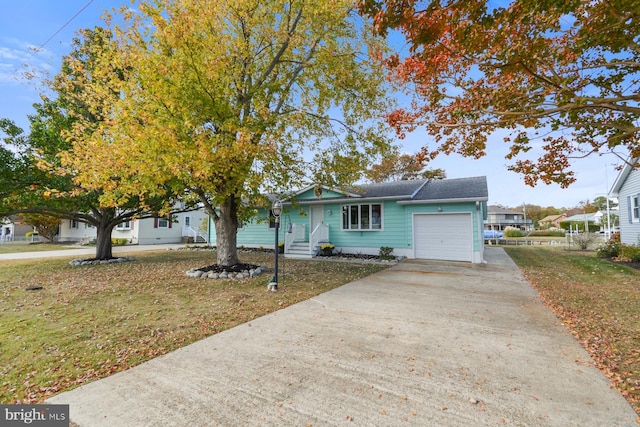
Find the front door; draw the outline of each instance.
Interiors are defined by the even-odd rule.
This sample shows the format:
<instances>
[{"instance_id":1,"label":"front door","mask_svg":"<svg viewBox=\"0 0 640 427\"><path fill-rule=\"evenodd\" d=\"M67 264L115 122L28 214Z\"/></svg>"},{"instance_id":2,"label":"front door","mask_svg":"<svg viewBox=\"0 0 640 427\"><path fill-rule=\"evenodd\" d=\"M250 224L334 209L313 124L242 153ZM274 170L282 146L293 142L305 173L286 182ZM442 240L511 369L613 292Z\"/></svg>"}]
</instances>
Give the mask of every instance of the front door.
<instances>
[{"instance_id":1,"label":"front door","mask_svg":"<svg viewBox=\"0 0 640 427\"><path fill-rule=\"evenodd\" d=\"M324 223L324 209L323 205L312 205L310 209L310 228L309 232L311 235L318 225Z\"/></svg>"}]
</instances>

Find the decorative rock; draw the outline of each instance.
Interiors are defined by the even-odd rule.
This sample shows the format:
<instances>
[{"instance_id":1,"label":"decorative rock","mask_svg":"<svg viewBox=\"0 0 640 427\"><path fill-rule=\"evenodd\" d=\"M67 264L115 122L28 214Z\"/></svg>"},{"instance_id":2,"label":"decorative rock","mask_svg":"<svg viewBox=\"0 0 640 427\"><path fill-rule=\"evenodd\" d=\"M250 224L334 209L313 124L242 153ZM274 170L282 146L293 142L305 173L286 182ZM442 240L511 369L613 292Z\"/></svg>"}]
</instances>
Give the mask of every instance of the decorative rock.
<instances>
[{"instance_id":1,"label":"decorative rock","mask_svg":"<svg viewBox=\"0 0 640 427\"><path fill-rule=\"evenodd\" d=\"M114 258L106 260L99 260L91 259L93 260L83 259L76 259L69 262L69 265L74 266L80 266L99 265L103 265L115 263L119 263L131 261L135 261L135 257L130 257L126 258L122 257L123 258Z\"/></svg>"}]
</instances>

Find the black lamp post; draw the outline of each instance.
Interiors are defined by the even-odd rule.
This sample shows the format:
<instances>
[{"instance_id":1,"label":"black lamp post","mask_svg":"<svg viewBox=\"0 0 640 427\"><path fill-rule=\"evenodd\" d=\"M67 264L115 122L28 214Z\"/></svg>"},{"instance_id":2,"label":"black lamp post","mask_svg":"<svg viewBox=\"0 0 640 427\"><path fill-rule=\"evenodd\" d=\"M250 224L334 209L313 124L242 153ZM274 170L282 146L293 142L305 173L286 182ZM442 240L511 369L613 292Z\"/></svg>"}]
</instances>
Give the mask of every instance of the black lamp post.
<instances>
[{"instance_id":1,"label":"black lamp post","mask_svg":"<svg viewBox=\"0 0 640 427\"><path fill-rule=\"evenodd\" d=\"M275 200L272 206L272 212L275 218L275 243L274 247L275 251L275 272L273 280L269 285L269 290L276 291L278 288L278 266L279 244L279 228L280 218L282 211L282 202L279 200Z\"/></svg>"}]
</instances>

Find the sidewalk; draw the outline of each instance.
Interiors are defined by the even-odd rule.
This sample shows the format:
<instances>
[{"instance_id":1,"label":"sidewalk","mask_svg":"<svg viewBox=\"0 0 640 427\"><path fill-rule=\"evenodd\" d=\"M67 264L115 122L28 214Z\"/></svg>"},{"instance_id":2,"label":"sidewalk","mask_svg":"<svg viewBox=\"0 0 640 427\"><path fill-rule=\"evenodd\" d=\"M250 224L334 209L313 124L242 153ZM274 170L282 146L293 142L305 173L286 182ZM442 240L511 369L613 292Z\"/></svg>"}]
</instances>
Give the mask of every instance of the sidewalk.
<instances>
[{"instance_id":1,"label":"sidewalk","mask_svg":"<svg viewBox=\"0 0 640 427\"><path fill-rule=\"evenodd\" d=\"M41 258L64 257L70 257L74 258L95 256L95 247L83 247L76 249L66 249L50 251L44 251L24 252L0 254L0 261L5 260L36 259ZM148 251L158 251L181 248L184 244L180 243L176 244L142 245L136 245L114 246L112 250L113 254L124 254L133 252Z\"/></svg>"},{"instance_id":2,"label":"sidewalk","mask_svg":"<svg viewBox=\"0 0 640 427\"><path fill-rule=\"evenodd\" d=\"M404 425L421 426L637 426L635 412L594 364L587 353L541 301L502 248L486 248L487 265L448 262L406 261L373 275L218 334L128 370L49 398L48 403L70 405L70 419L81 427L100 426L388 426Z\"/></svg>"}]
</instances>

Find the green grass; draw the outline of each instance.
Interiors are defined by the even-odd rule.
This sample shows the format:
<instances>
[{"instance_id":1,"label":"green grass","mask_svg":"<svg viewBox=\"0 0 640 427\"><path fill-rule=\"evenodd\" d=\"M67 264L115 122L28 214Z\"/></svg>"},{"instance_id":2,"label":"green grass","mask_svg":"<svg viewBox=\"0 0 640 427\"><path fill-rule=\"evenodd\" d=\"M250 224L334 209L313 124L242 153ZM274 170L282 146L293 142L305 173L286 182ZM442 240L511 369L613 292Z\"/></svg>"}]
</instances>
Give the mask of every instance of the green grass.
<instances>
[{"instance_id":1,"label":"green grass","mask_svg":"<svg viewBox=\"0 0 640 427\"><path fill-rule=\"evenodd\" d=\"M524 275L539 293L542 299L564 323L594 359L598 366L640 415L640 271L596 257L593 252L539 247L505 247L506 251L520 268Z\"/></svg>"},{"instance_id":2,"label":"green grass","mask_svg":"<svg viewBox=\"0 0 640 427\"><path fill-rule=\"evenodd\" d=\"M273 272L265 273L255 278L236 281L187 278L185 273L188 269L215 263L215 254L203 251L164 251L155 253L137 253L135 262L87 267L70 267L67 259L50 259L23 261L0 261L0 403L39 403L51 395L117 372L211 335L304 300L387 267L381 265L308 260L282 260L280 264L279 292L267 292L267 284ZM241 254L241 262L273 267L273 254ZM44 288L38 291L27 291L27 287L36 285Z\"/></svg>"},{"instance_id":3,"label":"green grass","mask_svg":"<svg viewBox=\"0 0 640 427\"><path fill-rule=\"evenodd\" d=\"M41 243L21 243L5 242L0 244L0 254L13 253L31 252L48 251L57 250L74 249L66 245L61 244Z\"/></svg>"}]
</instances>

